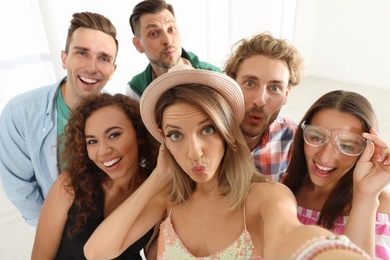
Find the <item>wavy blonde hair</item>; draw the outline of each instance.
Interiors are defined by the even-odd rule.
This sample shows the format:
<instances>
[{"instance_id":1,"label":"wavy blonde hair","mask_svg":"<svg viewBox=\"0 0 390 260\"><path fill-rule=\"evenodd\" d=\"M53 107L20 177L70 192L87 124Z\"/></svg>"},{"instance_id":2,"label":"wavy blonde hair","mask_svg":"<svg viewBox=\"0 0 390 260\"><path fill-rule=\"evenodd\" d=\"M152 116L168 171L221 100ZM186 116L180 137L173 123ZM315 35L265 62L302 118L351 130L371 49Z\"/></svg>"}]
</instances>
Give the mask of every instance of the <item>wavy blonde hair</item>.
<instances>
[{"instance_id":1,"label":"wavy blonde hair","mask_svg":"<svg viewBox=\"0 0 390 260\"><path fill-rule=\"evenodd\" d=\"M291 43L284 39L278 39L274 37L266 31L265 33L258 34L250 38L240 40L232 46L231 55L225 62L224 67L224 72L233 79L236 79L238 69L242 62L253 55L264 55L271 58L281 60L286 62L290 74L288 85L290 86L294 86L298 84L303 74L303 59L298 51Z\"/></svg>"},{"instance_id":2,"label":"wavy blonde hair","mask_svg":"<svg viewBox=\"0 0 390 260\"><path fill-rule=\"evenodd\" d=\"M199 109L209 116L217 131L224 140L225 144L225 152L217 172L219 194L222 196L230 196L229 208L233 210L241 205L244 201L251 182L261 182L267 180L256 169L252 157L239 127L238 123L234 121L233 112L225 99L216 91L208 86L197 84L186 84L177 86L169 90L162 95L157 102L155 109L157 125L162 129L163 113L166 108L176 103L181 102L187 103ZM196 182L191 179L181 168L170 152L169 155L170 164L174 166L174 175L172 185L168 190L170 191L169 198L170 202L174 204L179 204L189 199L196 186Z\"/></svg>"}]
</instances>

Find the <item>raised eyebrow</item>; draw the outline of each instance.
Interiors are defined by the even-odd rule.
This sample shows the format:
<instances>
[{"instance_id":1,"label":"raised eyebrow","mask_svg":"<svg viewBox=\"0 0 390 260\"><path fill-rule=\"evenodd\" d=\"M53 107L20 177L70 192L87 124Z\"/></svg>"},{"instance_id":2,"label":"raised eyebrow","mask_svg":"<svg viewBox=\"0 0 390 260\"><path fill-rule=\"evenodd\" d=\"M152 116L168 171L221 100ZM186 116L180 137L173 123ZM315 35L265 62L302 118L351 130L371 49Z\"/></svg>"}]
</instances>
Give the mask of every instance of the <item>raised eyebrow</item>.
<instances>
[{"instance_id":1,"label":"raised eyebrow","mask_svg":"<svg viewBox=\"0 0 390 260\"><path fill-rule=\"evenodd\" d=\"M104 131L104 134L107 134L111 131L117 129L122 129L122 127L117 126L114 126L110 127Z\"/></svg>"},{"instance_id":2,"label":"raised eyebrow","mask_svg":"<svg viewBox=\"0 0 390 260\"><path fill-rule=\"evenodd\" d=\"M169 127L176 129L181 129L181 128L180 126L176 126L171 124L168 124L163 128L166 129ZM205 119L199 122L198 125L202 125L206 123L206 122L210 122L211 124L211 120L209 118L205 118Z\"/></svg>"},{"instance_id":3,"label":"raised eyebrow","mask_svg":"<svg viewBox=\"0 0 390 260\"><path fill-rule=\"evenodd\" d=\"M176 21L173 19L168 19L170 20L166 20L165 24L171 24L176 26Z\"/></svg>"},{"instance_id":4,"label":"raised eyebrow","mask_svg":"<svg viewBox=\"0 0 390 260\"><path fill-rule=\"evenodd\" d=\"M210 123L209 122L211 123L211 120L208 118L203 119L205 120L200 121L198 125L202 125L206 123Z\"/></svg>"},{"instance_id":5,"label":"raised eyebrow","mask_svg":"<svg viewBox=\"0 0 390 260\"><path fill-rule=\"evenodd\" d=\"M268 83L273 84L287 84L282 80L272 80Z\"/></svg>"},{"instance_id":6,"label":"raised eyebrow","mask_svg":"<svg viewBox=\"0 0 390 260\"><path fill-rule=\"evenodd\" d=\"M165 129L170 128L168 127L175 129L181 129L181 127L170 124L168 124L163 128Z\"/></svg>"},{"instance_id":7,"label":"raised eyebrow","mask_svg":"<svg viewBox=\"0 0 390 260\"><path fill-rule=\"evenodd\" d=\"M246 74L242 76L243 79L248 80L258 80L260 79L256 76L248 74Z\"/></svg>"},{"instance_id":8,"label":"raised eyebrow","mask_svg":"<svg viewBox=\"0 0 390 260\"><path fill-rule=\"evenodd\" d=\"M151 24L147 24L145 28L145 30L147 30L151 28L154 28L159 29L159 26L155 23L149 23ZM170 20L165 20L164 22L165 26L167 24L172 24L176 26L176 21L173 19L168 19Z\"/></svg>"},{"instance_id":9,"label":"raised eyebrow","mask_svg":"<svg viewBox=\"0 0 390 260\"><path fill-rule=\"evenodd\" d=\"M151 28L157 28L159 27L155 24L153 23L149 23L151 24L147 24L145 28L145 30L147 30Z\"/></svg>"},{"instance_id":10,"label":"raised eyebrow","mask_svg":"<svg viewBox=\"0 0 390 260\"><path fill-rule=\"evenodd\" d=\"M107 134L111 131L117 129L122 129L121 127L117 126L114 126L110 127L104 131L104 134ZM86 134L85 139L90 138L95 138L95 136L93 135L87 135Z\"/></svg>"}]
</instances>

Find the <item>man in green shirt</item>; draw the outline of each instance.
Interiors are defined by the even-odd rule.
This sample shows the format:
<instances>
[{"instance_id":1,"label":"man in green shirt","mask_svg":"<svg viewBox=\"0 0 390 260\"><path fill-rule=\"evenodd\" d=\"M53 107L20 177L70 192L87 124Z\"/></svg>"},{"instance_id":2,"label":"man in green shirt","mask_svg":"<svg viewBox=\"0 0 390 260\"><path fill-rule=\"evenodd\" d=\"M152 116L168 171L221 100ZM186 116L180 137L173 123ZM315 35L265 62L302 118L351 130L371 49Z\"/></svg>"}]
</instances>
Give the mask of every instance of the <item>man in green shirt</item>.
<instances>
[{"instance_id":1,"label":"man in green shirt","mask_svg":"<svg viewBox=\"0 0 390 260\"><path fill-rule=\"evenodd\" d=\"M127 95L135 99L139 99L146 88L153 80L165 73L171 68L178 64L187 64L197 69L203 69L221 72L221 69L209 63L200 61L196 55L188 51L184 50L181 46L181 39L179 30L176 22L172 5L167 3L163 0L144 0L135 6L129 20L132 31L134 35L133 40L133 44L140 53L145 53L150 63L147 66L145 70L132 78L128 83L126 90Z\"/></svg>"}]
</instances>

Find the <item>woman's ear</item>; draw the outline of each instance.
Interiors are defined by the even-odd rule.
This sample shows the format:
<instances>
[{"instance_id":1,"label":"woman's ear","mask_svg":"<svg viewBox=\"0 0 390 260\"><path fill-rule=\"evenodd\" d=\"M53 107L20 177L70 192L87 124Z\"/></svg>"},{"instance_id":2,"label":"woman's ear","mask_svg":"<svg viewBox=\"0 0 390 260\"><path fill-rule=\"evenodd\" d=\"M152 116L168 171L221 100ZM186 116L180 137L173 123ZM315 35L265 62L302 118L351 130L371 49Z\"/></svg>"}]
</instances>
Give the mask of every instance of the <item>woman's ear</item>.
<instances>
[{"instance_id":1,"label":"woman's ear","mask_svg":"<svg viewBox=\"0 0 390 260\"><path fill-rule=\"evenodd\" d=\"M164 144L164 145L166 148L165 137L162 129L158 129L159 134L161 138L161 140Z\"/></svg>"}]
</instances>

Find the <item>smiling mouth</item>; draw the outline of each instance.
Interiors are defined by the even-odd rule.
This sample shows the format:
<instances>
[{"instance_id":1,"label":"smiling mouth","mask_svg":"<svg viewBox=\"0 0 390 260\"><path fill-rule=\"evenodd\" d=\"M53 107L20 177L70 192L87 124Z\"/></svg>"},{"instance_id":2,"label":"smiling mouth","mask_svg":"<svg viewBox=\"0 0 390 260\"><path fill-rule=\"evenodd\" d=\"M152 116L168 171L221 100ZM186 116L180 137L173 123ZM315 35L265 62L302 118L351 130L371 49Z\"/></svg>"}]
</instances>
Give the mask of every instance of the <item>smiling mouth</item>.
<instances>
[{"instance_id":1,"label":"smiling mouth","mask_svg":"<svg viewBox=\"0 0 390 260\"><path fill-rule=\"evenodd\" d=\"M79 79L83 82L89 84L94 84L98 82L98 80L94 79L87 78L85 77L81 77L80 75Z\"/></svg>"},{"instance_id":2,"label":"smiling mouth","mask_svg":"<svg viewBox=\"0 0 390 260\"><path fill-rule=\"evenodd\" d=\"M102 162L105 167L111 167L119 162L123 157L119 158L116 158L111 160L107 162Z\"/></svg>"},{"instance_id":3,"label":"smiling mouth","mask_svg":"<svg viewBox=\"0 0 390 260\"><path fill-rule=\"evenodd\" d=\"M314 165L317 171L318 171L322 174L329 174L335 170L337 168L333 168L321 166L315 163L314 164Z\"/></svg>"}]
</instances>

